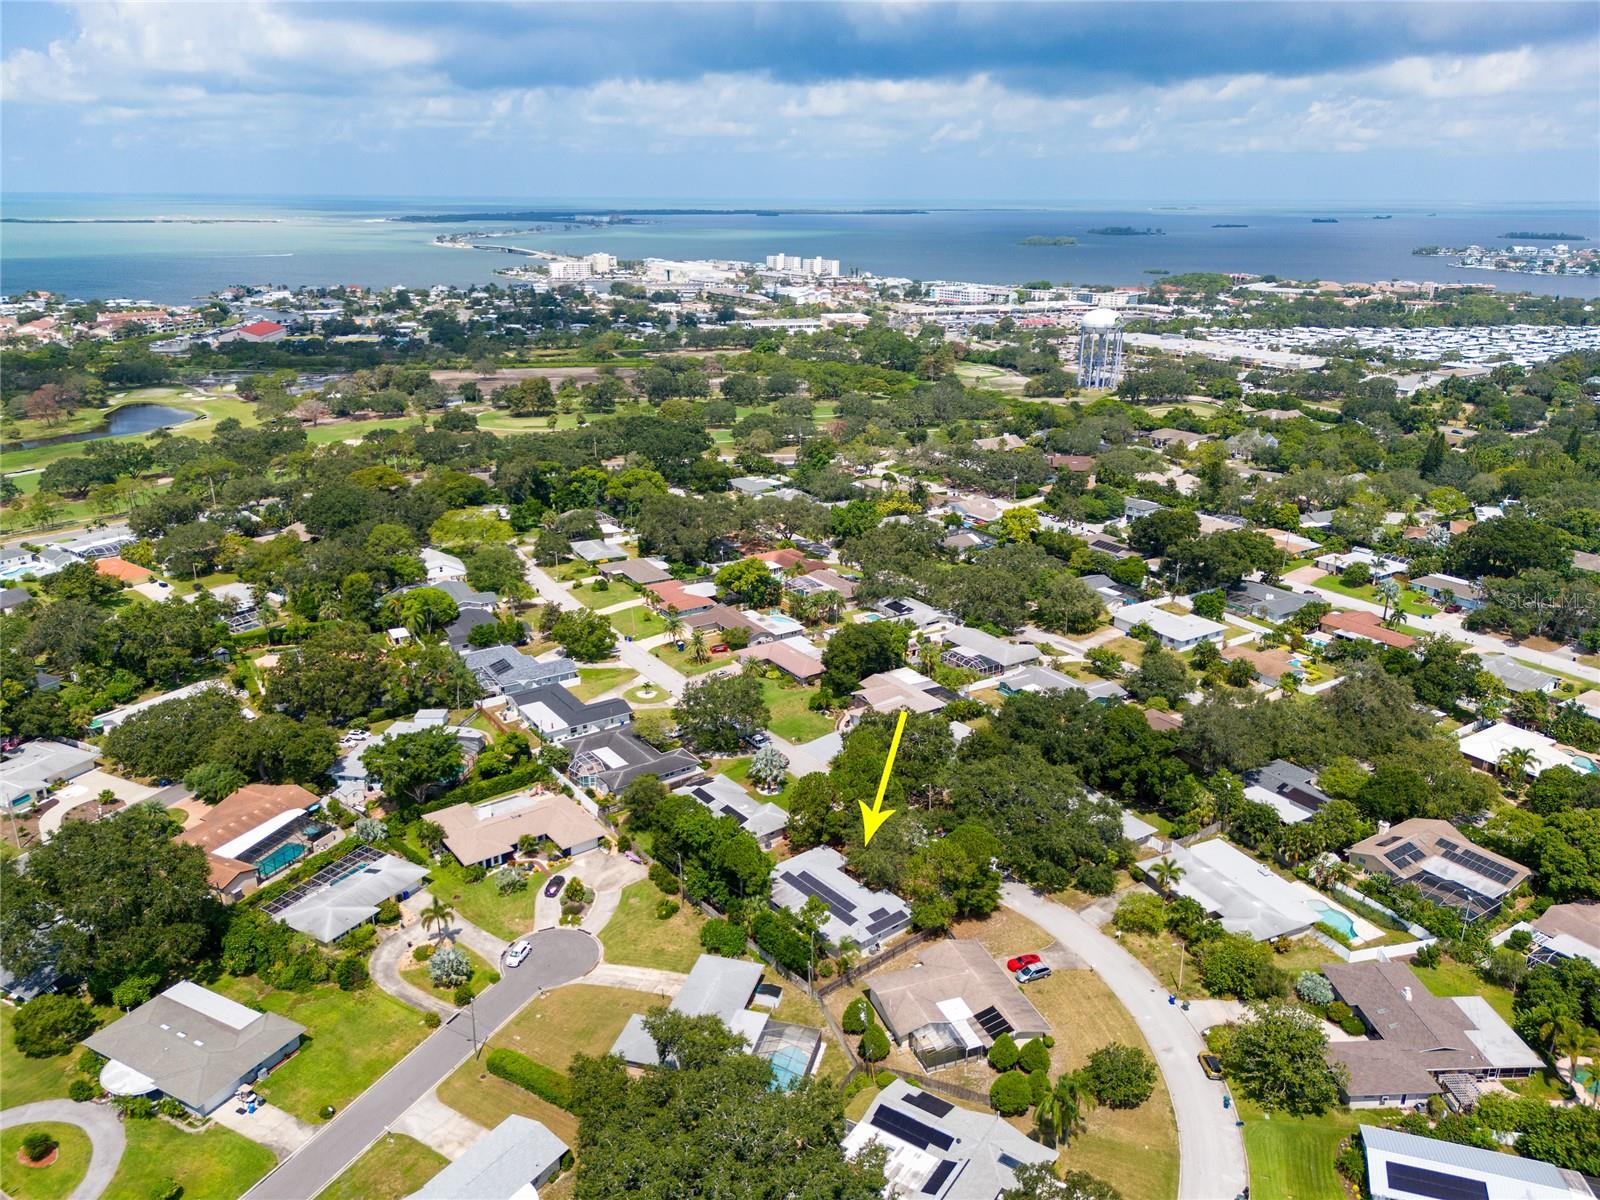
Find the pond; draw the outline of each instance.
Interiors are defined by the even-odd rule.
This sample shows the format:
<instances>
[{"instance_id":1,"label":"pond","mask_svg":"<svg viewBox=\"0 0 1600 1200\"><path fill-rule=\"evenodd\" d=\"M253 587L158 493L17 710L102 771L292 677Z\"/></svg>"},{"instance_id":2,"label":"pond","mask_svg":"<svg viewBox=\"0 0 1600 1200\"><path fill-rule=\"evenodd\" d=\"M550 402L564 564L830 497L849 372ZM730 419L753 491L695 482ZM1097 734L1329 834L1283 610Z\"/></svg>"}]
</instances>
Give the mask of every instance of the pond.
<instances>
[{"instance_id":1,"label":"pond","mask_svg":"<svg viewBox=\"0 0 1600 1200\"><path fill-rule=\"evenodd\" d=\"M194 419L199 415L193 411L155 403L133 403L123 405L111 411L106 421L99 427L90 431L22 441L18 445L22 450L69 443L97 440L113 437L143 434L158 429L176 426Z\"/></svg>"}]
</instances>

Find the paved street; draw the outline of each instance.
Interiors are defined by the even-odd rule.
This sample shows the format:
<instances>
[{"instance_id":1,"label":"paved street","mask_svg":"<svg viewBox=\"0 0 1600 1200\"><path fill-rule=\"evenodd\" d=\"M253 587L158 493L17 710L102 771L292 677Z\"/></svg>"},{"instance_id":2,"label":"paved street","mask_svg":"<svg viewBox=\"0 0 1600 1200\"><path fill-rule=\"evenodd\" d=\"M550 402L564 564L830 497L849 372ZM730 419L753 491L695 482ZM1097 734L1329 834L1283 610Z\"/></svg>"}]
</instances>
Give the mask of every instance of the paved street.
<instances>
[{"instance_id":1,"label":"paved street","mask_svg":"<svg viewBox=\"0 0 1600 1200\"><path fill-rule=\"evenodd\" d=\"M60 1100L50 1100L23 1105L0 1112L0 1129L37 1122L57 1122L78 1126L88 1135L91 1145L91 1156L85 1176L69 1195L67 1200L97 1200L111 1182L126 1146L125 1135L117 1114L108 1106Z\"/></svg>"},{"instance_id":2,"label":"paved street","mask_svg":"<svg viewBox=\"0 0 1600 1200\"><path fill-rule=\"evenodd\" d=\"M373 1142L472 1053L472 1018L462 1010L334 1118L302 1149L245 1194L248 1200L305 1200L318 1194ZM480 1044L540 991L579 979L599 961L599 944L588 934L569 929L553 929L534 934L532 954L522 966L506 971L502 981L485 990L475 1001L477 1036Z\"/></svg>"},{"instance_id":3,"label":"paved street","mask_svg":"<svg viewBox=\"0 0 1600 1200\"><path fill-rule=\"evenodd\" d=\"M1003 904L1038 924L1056 940L1071 948L1098 973L1132 1015L1152 1049L1172 1097L1179 1135L1180 1157L1179 1200L1228 1200L1241 1192L1248 1183L1248 1169L1241 1136L1232 1109L1223 1109L1223 1086L1204 1077L1196 1056L1206 1048L1203 1041L1180 1007L1167 1004L1167 993L1141 964L1072 909L1038 896L1021 884L1006 883L1002 891Z\"/></svg>"}]
</instances>

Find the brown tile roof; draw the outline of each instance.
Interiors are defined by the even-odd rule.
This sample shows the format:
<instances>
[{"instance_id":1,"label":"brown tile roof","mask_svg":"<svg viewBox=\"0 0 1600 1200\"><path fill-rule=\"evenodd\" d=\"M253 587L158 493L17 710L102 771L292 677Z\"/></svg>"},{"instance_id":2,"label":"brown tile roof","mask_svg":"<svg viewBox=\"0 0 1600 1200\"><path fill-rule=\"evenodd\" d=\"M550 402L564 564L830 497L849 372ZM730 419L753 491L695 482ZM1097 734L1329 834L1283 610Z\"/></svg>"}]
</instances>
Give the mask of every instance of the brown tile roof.
<instances>
[{"instance_id":1,"label":"brown tile roof","mask_svg":"<svg viewBox=\"0 0 1600 1200\"><path fill-rule=\"evenodd\" d=\"M711 598L688 592L680 581L667 580L648 584L647 589L659 599L661 608L675 607L682 615L711 606L714 602Z\"/></svg>"},{"instance_id":2,"label":"brown tile roof","mask_svg":"<svg viewBox=\"0 0 1600 1200\"><path fill-rule=\"evenodd\" d=\"M154 572L119 557L108 557L96 560L95 568L98 573L116 578L131 583L140 583L152 578Z\"/></svg>"},{"instance_id":3,"label":"brown tile roof","mask_svg":"<svg viewBox=\"0 0 1600 1200\"><path fill-rule=\"evenodd\" d=\"M1399 649L1410 649L1417 643L1415 638L1385 627L1376 615L1365 611L1342 611L1325 614L1321 621L1321 628L1326 632L1344 632Z\"/></svg>"},{"instance_id":4,"label":"brown tile roof","mask_svg":"<svg viewBox=\"0 0 1600 1200\"><path fill-rule=\"evenodd\" d=\"M278 815L298 809L303 811L319 803L319 797L298 785L251 784L237 790L208 811L197 824L178 833L176 840L201 846L209 852L224 845Z\"/></svg>"},{"instance_id":5,"label":"brown tile roof","mask_svg":"<svg viewBox=\"0 0 1600 1200\"><path fill-rule=\"evenodd\" d=\"M823 675L824 669L820 660L804 653L781 640L749 647L736 652L736 657L743 659L754 659L769 662L804 682Z\"/></svg>"}]
</instances>

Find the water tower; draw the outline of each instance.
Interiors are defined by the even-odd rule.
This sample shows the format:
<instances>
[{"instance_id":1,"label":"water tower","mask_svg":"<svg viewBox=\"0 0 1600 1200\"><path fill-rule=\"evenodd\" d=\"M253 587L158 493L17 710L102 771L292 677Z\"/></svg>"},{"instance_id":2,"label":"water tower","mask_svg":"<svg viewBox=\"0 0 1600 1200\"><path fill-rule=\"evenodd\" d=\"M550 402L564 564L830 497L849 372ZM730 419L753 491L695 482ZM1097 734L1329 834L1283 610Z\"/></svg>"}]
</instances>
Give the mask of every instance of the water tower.
<instances>
[{"instance_id":1,"label":"water tower","mask_svg":"<svg viewBox=\"0 0 1600 1200\"><path fill-rule=\"evenodd\" d=\"M1084 388L1115 388L1120 380L1122 371L1123 333L1116 313L1107 308L1094 308L1084 313L1080 321L1080 334L1078 346L1078 385Z\"/></svg>"}]
</instances>

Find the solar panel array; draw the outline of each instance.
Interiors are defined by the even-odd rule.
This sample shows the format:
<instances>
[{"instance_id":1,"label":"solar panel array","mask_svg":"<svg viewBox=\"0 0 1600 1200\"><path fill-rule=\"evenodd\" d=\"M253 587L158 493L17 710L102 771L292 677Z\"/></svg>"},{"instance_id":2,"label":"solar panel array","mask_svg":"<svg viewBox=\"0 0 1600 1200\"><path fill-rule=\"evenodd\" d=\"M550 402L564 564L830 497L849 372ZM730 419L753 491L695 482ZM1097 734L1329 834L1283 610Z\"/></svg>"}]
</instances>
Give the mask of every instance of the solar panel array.
<instances>
[{"instance_id":1,"label":"solar panel array","mask_svg":"<svg viewBox=\"0 0 1600 1200\"><path fill-rule=\"evenodd\" d=\"M1504 886L1509 885L1516 873L1513 869L1476 851L1457 847L1453 844L1440 841L1440 846L1445 849L1443 856L1446 860L1466 867Z\"/></svg>"},{"instance_id":2,"label":"solar panel array","mask_svg":"<svg viewBox=\"0 0 1600 1200\"><path fill-rule=\"evenodd\" d=\"M942 1159L936 1167L921 1190L925 1195L937 1195L950 1175L955 1169L957 1164L952 1160Z\"/></svg>"},{"instance_id":3,"label":"solar panel array","mask_svg":"<svg viewBox=\"0 0 1600 1200\"><path fill-rule=\"evenodd\" d=\"M1319 810L1325 802L1325 797L1297 784L1284 784L1277 789L1278 793L1286 797L1298 807L1314 812Z\"/></svg>"},{"instance_id":4,"label":"solar panel array","mask_svg":"<svg viewBox=\"0 0 1600 1200\"><path fill-rule=\"evenodd\" d=\"M1390 1189L1399 1189L1436 1200L1488 1200L1489 1194L1486 1184L1482 1181L1458 1177L1404 1163L1388 1162L1385 1168Z\"/></svg>"},{"instance_id":5,"label":"solar panel array","mask_svg":"<svg viewBox=\"0 0 1600 1200\"><path fill-rule=\"evenodd\" d=\"M275 916L302 900L340 881L364 866L385 857L385 852L373 846L364 845L317 872L309 879L295 886L262 906L264 912L270 916Z\"/></svg>"},{"instance_id":6,"label":"solar panel array","mask_svg":"<svg viewBox=\"0 0 1600 1200\"><path fill-rule=\"evenodd\" d=\"M853 922L855 918L855 908L850 902L806 871L800 871L787 876L790 883L808 896L815 896L822 900L836 918L847 923Z\"/></svg>"},{"instance_id":7,"label":"solar panel array","mask_svg":"<svg viewBox=\"0 0 1600 1200\"><path fill-rule=\"evenodd\" d=\"M1400 846L1385 853L1385 858L1397 869L1402 870L1422 860L1427 855L1413 842L1407 841Z\"/></svg>"},{"instance_id":8,"label":"solar panel array","mask_svg":"<svg viewBox=\"0 0 1600 1200\"><path fill-rule=\"evenodd\" d=\"M875 1127L894 1136L918 1149L925 1150L934 1145L941 1150L947 1150L953 1145L954 1139L942 1131L924 1123L909 1115L884 1105L880 1105L868 1122Z\"/></svg>"},{"instance_id":9,"label":"solar panel array","mask_svg":"<svg viewBox=\"0 0 1600 1200\"><path fill-rule=\"evenodd\" d=\"M989 1006L974 1015L974 1019L991 1039L995 1039L1003 1034L1012 1032L1014 1028L1008 1020L993 1006Z\"/></svg>"},{"instance_id":10,"label":"solar panel array","mask_svg":"<svg viewBox=\"0 0 1600 1200\"><path fill-rule=\"evenodd\" d=\"M878 934L903 922L904 918L903 914L892 911L886 908L880 908L871 912L867 925L868 934Z\"/></svg>"},{"instance_id":11,"label":"solar panel array","mask_svg":"<svg viewBox=\"0 0 1600 1200\"><path fill-rule=\"evenodd\" d=\"M937 1118L942 1117L953 1111L953 1105L934 1096L929 1092L918 1090L904 1097L904 1103L911 1105Z\"/></svg>"}]
</instances>

